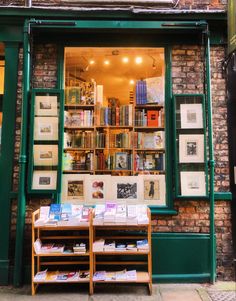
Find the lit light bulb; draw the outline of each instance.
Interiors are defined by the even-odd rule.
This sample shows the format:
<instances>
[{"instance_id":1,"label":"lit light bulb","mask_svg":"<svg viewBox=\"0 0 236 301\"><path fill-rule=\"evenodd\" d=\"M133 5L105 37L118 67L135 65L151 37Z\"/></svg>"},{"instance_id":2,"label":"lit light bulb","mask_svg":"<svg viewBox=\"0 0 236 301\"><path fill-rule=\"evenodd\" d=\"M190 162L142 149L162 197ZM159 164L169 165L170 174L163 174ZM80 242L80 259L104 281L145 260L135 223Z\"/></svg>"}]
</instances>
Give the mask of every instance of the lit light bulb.
<instances>
[{"instance_id":1,"label":"lit light bulb","mask_svg":"<svg viewBox=\"0 0 236 301\"><path fill-rule=\"evenodd\" d=\"M128 82L132 85L134 85L134 83L135 83L133 79L132 79Z\"/></svg>"},{"instance_id":2,"label":"lit light bulb","mask_svg":"<svg viewBox=\"0 0 236 301\"><path fill-rule=\"evenodd\" d=\"M95 61L91 59L89 62L90 66L91 65L95 64Z\"/></svg>"},{"instance_id":3,"label":"lit light bulb","mask_svg":"<svg viewBox=\"0 0 236 301\"><path fill-rule=\"evenodd\" d=\"M123 63L128 63L129 62L129 58L127 57L123 57L122 59Z\"/></svg>"},{"instance_id":4,"label":"lit light bulb","mask_svg":"<svg viewBox=\"0 0 236 301\"><path fill-rule=\"evenodd\" d=\"M109 65L110 63L110 61L109 60L105 60L104 63L105 65Z\"/></svg>"},{"instance_id":5,"label":"lit light bulb","mask_svg":"<svg viewBox=\"0 0 236 301\"><path fill-rule=\"evenodd\" d=\"M136 57L135 60L136 65L137 64L141 64L143 61L142 57Z\"/></svg>"}]
</instances>

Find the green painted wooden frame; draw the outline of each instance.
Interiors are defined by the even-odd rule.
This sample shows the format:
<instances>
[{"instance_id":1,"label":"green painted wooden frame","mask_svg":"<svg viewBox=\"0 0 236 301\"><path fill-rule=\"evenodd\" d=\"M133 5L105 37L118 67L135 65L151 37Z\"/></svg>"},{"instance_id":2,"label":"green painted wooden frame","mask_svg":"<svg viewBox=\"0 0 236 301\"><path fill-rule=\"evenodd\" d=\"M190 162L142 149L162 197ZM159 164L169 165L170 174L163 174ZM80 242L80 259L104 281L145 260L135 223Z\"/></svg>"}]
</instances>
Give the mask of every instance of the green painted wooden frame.
<instances>
[{"instance_id":1,"label":"green painted wooden frame","mask_svg":"<svg viewBox=\"0 0 236 301\"><path fill-rule=\"evenodd\" d=\"M63 135L64 113L64 94L63 90L59 89L32 89L31 96L30 120L30 129L29 150L29 154L28 177L28 194L56 194L61 192L61 185L62 163L62 159L63 139ZM34 164L33 163L33 156L34 134L34 120L35 100L35 96L38 94L42 95L44 94L57 95L59 98L59 112L58 119L59 117L58 138L58 142L53 144L58 145L58 157L57 178L57 186L55 190L32 189L33 171ZM46 145L50 141L41 141L40 143ZM57 198L55 195L54 198L57 202Z\"/></svg>"},{"instance_id":2,"label":"green painted wooden frame","mask_svg":"<svg viewBox=\"0 0 236 301\"><path fill-rule=\"evenodd\" d=\"M209 199L208 186L208 170L207 157L208 159L207 152L207 141L206 134L207 130L206 123L206 114L205 95L203 94L175 94L173 97L173 127L174 131L173 137L174 155L175 169L174 173L175 197L177 199L184 199L182 200L191 199ZM176 105L178 97L197 97L201 99L202 108L203 116L203 129L204 141L204 168L205 176L206 190L206 194L202 196L183 196L179 193L180 189L180 171L179 164L181 164L185 165L187 163L179 163L179 157L177 143L177 132L178 130L176 124L177 123L176 118L176 111L177 107ZM187 133L191 134L196 133L195 129L184 129L185 134ZM197 163L191 163L196 166L197 166Z\"/></svg>"},{"instance_id":3,"label":"green painted wooden frame","mask_svg":"<svg viewBox=\"0 0 236 301\"><path fill-rule=\"evenodd\" d=\"M3 108L2 140L2 144L0 156L0 202L2 210L0 210L0 246L1 244L0 253L0 285L7 285L9 280L9 250L10 232L11 210L11 199L10 195L12 188L12 184L14 160L15 131L16 113L17 82L17 77L19 43L9 42L5 42L5 78L4 85Z\"/></svg>"},{"instance_id":4,"label":"green painted wooden frame","mask_svg":"<svg viewBox=\"0 0 236 301\"><path fill-rule=\"evenodd\" d=\"M173 187L172 177L173 163L171 159L172 149L171 151L172 140L171 142L172 122L172 79L171 75L172 73L171 69L172 65L171 63L172 51L172 46L155 45L151 45L148 47L159 47L164 48L165 60L165 142L166 154L165 158L166 174L166 205L164 206L150 205L151 213L156 214L168 214L173 215L177 214L177 211L173 209L173 196L174 198L173 191L168 187ZM57 86L62 89L64 80L63 78L64 74L63 75L64 69L63 70L64 60L64 48L59 46L59 50L58 54L60 58L58 64L58 81ZM61 167L61 180L62 178L62 165ZM67 47L72 47L76 45L71 46L66 44ZM83 47L87 47L84 44ZM111 45L112 47L112 40Z\"/></svg>"}]
</instances>

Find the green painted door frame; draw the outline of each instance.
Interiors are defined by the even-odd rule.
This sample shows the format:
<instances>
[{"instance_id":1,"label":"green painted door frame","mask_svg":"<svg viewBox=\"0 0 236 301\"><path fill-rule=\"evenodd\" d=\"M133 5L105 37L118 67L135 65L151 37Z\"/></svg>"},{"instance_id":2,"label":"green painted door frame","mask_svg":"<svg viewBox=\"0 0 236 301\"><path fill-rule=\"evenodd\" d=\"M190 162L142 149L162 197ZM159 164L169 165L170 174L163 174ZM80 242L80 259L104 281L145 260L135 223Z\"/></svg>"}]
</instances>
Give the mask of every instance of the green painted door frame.
<instances>
[{"instance_id":1,"label":"green painted door frame","mask_svg":"<svg viewBox=\"0 0 236 301\"><path fill-rule=\"evenodd\" d=\"M10 195L12 188L12 182L13 172L15 131L16 107L17 82L18 66L18 58L19 44L12 42L5 42L5 81L4 85L3 108L2 142L2 148L0 156L0 205L1 203L0 217L0 285L7 285L9 277L9 247L10 229L11 199Z\"/></svg>"}]
</instances>

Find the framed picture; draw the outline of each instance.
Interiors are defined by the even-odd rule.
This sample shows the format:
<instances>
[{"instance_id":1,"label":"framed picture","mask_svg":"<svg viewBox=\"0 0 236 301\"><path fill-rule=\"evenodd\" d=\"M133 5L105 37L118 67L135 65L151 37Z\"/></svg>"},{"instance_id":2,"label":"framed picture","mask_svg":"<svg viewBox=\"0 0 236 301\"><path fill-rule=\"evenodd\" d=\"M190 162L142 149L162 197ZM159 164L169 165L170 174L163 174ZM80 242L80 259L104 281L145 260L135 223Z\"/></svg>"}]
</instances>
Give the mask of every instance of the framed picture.
<instances>
[{"instance_id":1,"label":"framed picture","mask_svg":"<svg viewBox=\"0 0 236 301\"><path fill-rule=\"evenodd\" d=\"M34 165L35 166L57 166L58 164L58 146L56 145L34 145L33 147Z\"/></svg>"},{"instance_id":2,"label":"framed picture","mask_svg":"<svg viewBox=\"0 0 236 301\"><path fill-rule=\"evenodd\" d=\"M54 140L52 141L58 140L58 117L35 117L34 132L34 139L35 141L42 140L42 141L47 140L47 141Z\"/></svg>"},{"instance_id":3,"label":"framed picture","mask_svg":"<svg viewBox=\"0 0 236 301\"><path fill-rule=\"evenodd\" d=\"M144 202L148 205L152 205L165 206L166 204L166 190L165 175L141 175L142 179L143 187L143 198Z\"/></svg>"},{"instance_id":4,"label":"framed picture","mask_svg":"<svg viewBox=\"0 0 236 301\"><path fill-rule=\"evenodd\" d=\"M35 116L58 116L58 103L57 96L49 95L45 95L43 96L35 96Z\"/></svg>"},{"instance_id":5,"label":"framed picture","mask_svg":"<svg viewBox=\"0 0 236 301\"><path fill-rule=\"evenodd\" d=\"M127 170L129 169L128 158L128 154L125 152L117 152L115 155L115 169L120 169Z\"/></svg>"},{"instance_id":6,"label":"framed picture","mask_svg":"<svg viewBox=\"0 0 236 301\"><path fill-rule=\"evenodd\" d=\"M181 127L182 129L195 128L203 128L203 117L202 104L180 104L181 122Z\"/></svg>"},{"instance_id":7,"label":"framed picture","mask_svg":"<svg viewBox=\"0 0 236 301\"><path fill-rule=\"evenodd\" d=\"M110 198L109 195L109 190L111 190L111 176L109 175L86 175L86 203L93 204L102 203Z\"/></svg>"},{"instance_id":8,"label":"framed picture","mask_svg":"<svg viewBox=\"0 0 236 301\"><path fill-rule=\"evenodd\" d=\"M55 190L57 186L57 171L36 170L35 170L33 172L32 189L37 190Z\"/></svg>"},{"instance_id":9,"label":"framed picture","mask_svg":"<svg viewBox=\"0 0 236 301\"><path fill-rule=\"evenodd\" d=\"M63 175L62 186L62 202L65 203L67 202L72 203L77 203L83 201L85 201L85 175L77 174L65 174Z\"/></svg>"},{"instance_id":10,"label":"framed picture","mask_svg":"<svg viewBox=\"0 0 236 301\"><path fill-rule=\"evenodd\" d=\"M141 177L133 176L112 176L112 200L119 201L124 200L128 203L130 202L141 203L143 202L143 198L142 181Z\"/></svg>"},{"instance_id":11,"label":"framed picture","mask_svg":"<svg viewBox=\"0 0 236 301\"><path fill-rule=\"evenodd\" d=\"M180 172L181 182L181 195L184 196L205 196L206 194L206 189L205 172L197 171L193 171L189 172Z\"/></svg>"},{"instance_id":12,"label":"framed picture","mask_svg":"<svg viewBox=\"0 0 236 301\"><path fill-rule=\"evenodd\" d=\"M204 163L204 135L193 134L191 135L179 135L179 162L182 163Z\"/></svg>"}]
</instances>

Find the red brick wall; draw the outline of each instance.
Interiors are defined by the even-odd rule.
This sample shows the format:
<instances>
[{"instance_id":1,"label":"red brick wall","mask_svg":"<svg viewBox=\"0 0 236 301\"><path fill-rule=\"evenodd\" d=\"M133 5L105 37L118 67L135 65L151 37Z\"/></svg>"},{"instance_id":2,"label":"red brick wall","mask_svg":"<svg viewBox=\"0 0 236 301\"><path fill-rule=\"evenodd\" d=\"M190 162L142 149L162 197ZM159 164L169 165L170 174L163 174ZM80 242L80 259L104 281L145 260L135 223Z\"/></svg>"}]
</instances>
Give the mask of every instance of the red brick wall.
<instances>
[{"instance_id":1,"label":"red brick wall","mask_svg":"<svg viewBox=\"0 0 236 301\"><path fill-rule=\"evenodd\" d=\"M227 0L180 0L177 6L178 9L226 9L227 7ZM35 6L45 6L43 7L49 6L58 7L63 6L80 7L81 5L79 0L77 1L72 1L54 0L49 1L45 0L37 1L39 0L32 0L32 5ZM25 1L23 0L0 0L0 6L3 5L11 5L24 6ZM178 0L175 0L175 4L176 2Z\"/></svg>"}]
</instances>

